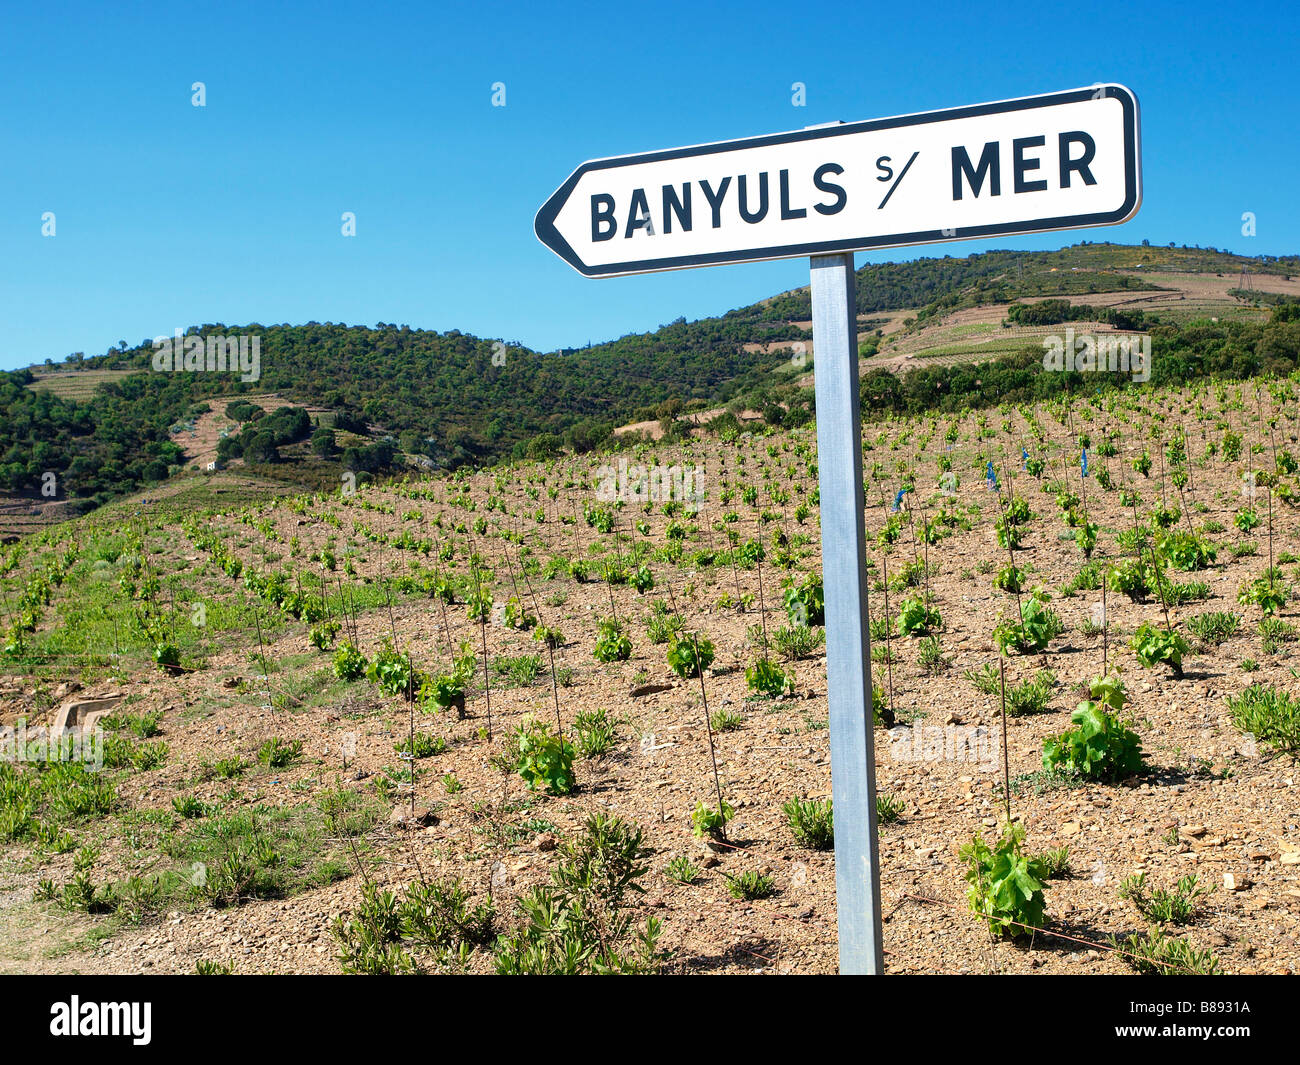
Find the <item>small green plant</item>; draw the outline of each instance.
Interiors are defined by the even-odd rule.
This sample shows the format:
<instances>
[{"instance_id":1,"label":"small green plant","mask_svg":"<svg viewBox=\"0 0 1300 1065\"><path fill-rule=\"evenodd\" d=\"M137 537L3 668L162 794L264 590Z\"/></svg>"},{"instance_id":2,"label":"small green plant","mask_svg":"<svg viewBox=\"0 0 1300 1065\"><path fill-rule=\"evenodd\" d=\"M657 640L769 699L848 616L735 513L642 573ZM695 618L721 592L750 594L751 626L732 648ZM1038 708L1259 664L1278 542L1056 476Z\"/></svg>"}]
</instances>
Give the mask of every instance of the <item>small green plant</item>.
<instances>
[{"instance_id":1,"label":"small green plant","mask_svg":"<svg viewBox=\"0 0 1300 1065\"><path fill-rule=\"evenodd\" d=\"M662 602L657 602L647 623L647 636L653 644L661 644L669 642L682 628L684 623L681 617L677 614L669 612Z\"/></svg>"},{"instance_id":2,"label":"small green plant","mask_svg":"<svg viewBox=\"0 0 1300 1065\"><path fill-rule=\"evenodd\" d=\"M460 671L451 673L425 677L421 684L418 697L420 704L440 712L455 708L459 717L464 717L467 679Z\"/></svg>"},{"instance_id":3,"label":"small green plant","mask_svg":"<svg viewBox=\"0 0 1300 1065\"><path fill-rule=\"evenodd\" d=\"M365 675L368 663L366 659L351 641L344 641L335 652L333 663L334 674L340 679L349 681L358 679Z\"/></svg>"},{"instance_id":4,"label":"small green plant","mask_svg":"<svg viewBox=\"0 0 1300 1065\"><path fill-rule=\"evenodd\" d=\"M565 641L563 634L558 627L542 625L537 625L533 631L533 639L544 644L551 649L557 649L563 645Z\"/></svg>"},{"instance_id":5,"label":"small green plant","mask_svg":"<svg viewBox=\"0 0 1300 1065\"><path fill-rule=\"evenodd\" d=\"M1028 575L1025 570L1012 564L1008 564L998 571L993 581L994 587L1009 593L1017 594L1025 590L1025 584Z\"/></svg>"},{"instance_id":6,"label":"small green plant","mask_svg":"<svg viewBox=\"0 0 1300 1065\"><path fill-rule=\"evenodd\" d=\"M677 856L670 861L665 868L665 874L672 880L681 884L688 885L695 882L701 874L701 869L685 856Z\"/></svg>"},{"instance_id":7,"label":"small green plant","mask_svg":"<svg viewBox=\"0 0 1300 1065\"><path fill-rule=\"evenodd\" d=\"M1237 600L1240 605L1257 605L1265 615L1273 615L1286 605L1289 598L1289 588L1284 582L1276 581L1269 576L1263 576L1242 586L1239 590Z\"/></svg>"},{"instance_id":8,"label":"small green plant","mask_svg":"<svg viewBox=\"0 0 1300 1065\"><path fill-rule=\"evenodd\" d=\"M638 879L648 871L649 848L645 846L640 828L600 812L589 817L579 838L564 845L563 858L553 871L551 884L533 889L516 903L524 924L517 930L499 937L494 952L495 971L502 975L528 975L629 974L658 972L663 959L655 946L663 928L658 918L648 918L643 929L635 932L624 901L629 892L644 893Z\"/></svg>"},{"instance_id":9,"label":"small green plant","mask_svg":"<svg viewBox=\"0 0 1300 1065\"><path fill-rule=\"evenodd\" d=\"M763 874L756 870L748 870L737 876L724 873L723 877L727 880L728 892L732 897L740 900L749 901L767 898L773 894L775 889L773 876Z\"/></svg>"},{"instance_id":10,"label":"small green plant","mask_svg":"<svg viewBox=\"0 0 1300 1065\"><path fill-rule=\"evenodd\" d=\"M180 672L180 652L178 647L171 643L160 643L153 649L153 659L160 669L173 675Z\"/></svg>"},{"instance_id":11,"label":"small green plant","mask_svg":"<svg viewBox=\"0 0 1300 1065\"><path fill-rule=\"evenodd\" d=\"M745 719L743 713L730 707L721 707L710 716L710 722L712 729L716 732L725 732L736 731L743 727Z\"/></svg>"},{"instance_id":12,"label":"small green plant","mask_svg":"<svg viewBox=\"0 0 1300 1065\"><path fill-rule=\"evenodd\" d=\"M900 636L919 636L928 634L931 630L942 626L942 619L938 610L928 607L920 596L912 596L903 600L897 622L897 631Z\"/></svg>"},{"instance_id":13,"label":"small green plant","mask_svg":"<svg viewBox=\"0 0 1300 1065\"><path fill-rule=\"evenodd\" d=\"M1114 949L1121 952L1132 967L1139 973L1154 975L1220 975L1220 962L1211 951L1195 949L1186 938L1167 937L1158 927L1152 927L1147 933L1130 935L1125 937L1108 937L1108 944Z\"/></svg>"},{"instance_id":14,"label":"small green plant","mask_svg":"<svg viewBox=\"0 0 1300 1065\"><path fill-rule=\"evenodd\" d=\"M1206 644L1217 646L1237 634L1242 616L1231 612L1216 611L1195 616L1188 623L1188 629L1199 639Z\"/></svg>"},{"instance_id":15,"label":"small green plant","mask_svg":"<svg viewBox=\"0 0 1300 1065\"><path fill-rule=\"evenodd\" d=\"M1136 558L1125 558L1113 565L1107 575L1107 584L1111 591L1127 595L1134 602L1144 602L1150 591L1151 581L1155 578L1149 578L1149 568Z\"/></svg>"},{"instance_id":16,"label":"small green plant","mask_svg":"<svg viewBox=\"0 0 1300 1065\"><path fill-rule=\"evenodd\" d=\"M697 634L675 634L668 645L667 658L669 666L679 677L686 678L697 677L713 663L715 651L714 645L707 639Z\"/></svg>"},{"instance_id":17,"label":"small green plant","mask_svg":"<svg viewBox=\"0 0 1300 1065\"><path fill-rule=\"evenodd\" d=\"M1252 734L1258 742L1265 743L1279 751L1292 752L1300 751L1300 700L1285 692L1255 682L1237 695L1227 696L1229 714L1235 727L1244 733ZM1246 661L1240 667L1246 669Z\"/></svg>"},{"instance_id":18,"label":"small green plant","mask_svg":"<svg viewBox=\"0 0 1300 1065\"><path fill-rule=\"evenodd\" d=\"M750 690L759 694L773 698L789 693L793 686L793 678L768 658L760 657L746 669L746 681Z\"/></svg>"},{"instance_id":19,"label":"small green plant","mask_svg":"<svg viewBox=\"0 0 1300 1065\"><path fill-rule=\"evenodd\" d=\"M734 808L723 799L720 810L714 810L701 801L697 803L691 817L694 835L701 838L708 836L717 839L724 838L726 822L734 817Z\"/></svg>"},{"instance_id":20,"label":"small green plant","mask_svg":"<svg viewBox=\"0 0 1300 1065\"><path fill-rule=\"evenodd\" d=\"M632 653L632 644L630 638L624 634L622 623L614 619L604 619L598 623L598 634L593 656L599 661L606 664L629 659Z\"/></svg>"},{"instance_id":21,"label":"small green plant","mask_svg":"<svg viewBox=\"0 0 1300 1065\"><path fill-rule=\"evenodd\" d=\"M1004 655L1013 649L1022 654L1036 653L1045 650L1052 639L1065 629L1060 617L1036 594L1023 606L1020 620L1007 619L994 628L994 640Z\"/></svg>"},{"instance_id":22,"label":"small green plant","mask_svg":"<svg viewBox=\"0 0 1300 1065\"><path fill-rule=\"evenodd\" d=\"M445 739L420 732L417 732L395 745L395 751L406 756L417 759L422 759L430 757L445 751L447 746Z\"/></svg>"},{"instance_id":23,"label":"small green plant","mask_svg":"<svg viewBox=\"0 0 1300 1065\"><path fill-rule=\"evenodd\" d=\"M824 591L821 577L811 573L806 575L802 582L789 588L784 592L783 600L791 625L805 627L824 625Z\"/></svg>"},{"instance_id":24,"label":"small green plant","mask_svg":"<svg viewBox=\"0 0 1300 1065\"><path fill-rule=\"evenodd\" d=\"M1189 874L1180 878L1172 892L1161 887L1149 891L1146 882L1146 873L1142 872L1121 881L1119 892L1121 898L1132 902L1148 923L1159 923L1188 924L1195 918L1198 897L1212 893L1212 889L1199 884L1196 874Z\"/></svg>"},{"instance_id":25,"label":"small green plant","mask_svg":"<svg viewBox=\"0 0 1300 1065\"><path fill-rule=\"evenodd\" d=\"M967 896L972 912L986 921L992 934L1014 937L1028 934L1043 925L1045 906L1044 888L1049 872L1041 859L1027 857L1023 852L1024 828L1017 823L1004 827L997 841L991 846L977 833L973 840L959 850L959 858L966 863Z\"/></svg>"},{"instance_id":26,"label":"small green plant","mask_svg":"<svg viewBox=\"0 0 1300 1065\"><path fill-rule=\"evenodd\" d=\"M876 799L876 805L878 822L882 824L891 824L900 820L905 808L903 801L893 794L885 793L878 793Z\"/></svg>"},{"instance_id":27,"label":"small green plant","mask_svg":"<svg viewBox=\"0 0 1300 1065\"><path fill-rule=\"evenodd\" d=\"M782 809L795 840L802 846L814 850L827 850L834 846L834 823L832 801L828 799L824 800L793 799L783 804Z\"/></svg>"},{"instance_id":28,"label":"small green plant","mask_svg":"<svg viewBox=\"0 0 1300 1065\"><path fill-rule=\"evenodd\" d=\"M1033 677L1018 683L1006 686L1006 707L1008 715L1017 717L1042 712L1046 709L1056 685L1056 676L1051 670L1040 670Z\"/></svg>"},{"instance_id":29,"label":"small green plant","mask_svg":"<svg viewBox=\"0 0 1300 1065\"><path fill-rule=\"evenodd\" d=\"M572 767L575 751L571 743L551 734L548 727L529 714L513 734L514 767L532 790L542 785L551 795L566 795L573 791L576 783Z\"/></svg>"},{"instance_id":30,"label":"small green plant","mask_svg":"<svg viewBox=\"0 0 1300 1065\"><path fill-rule=\"evenodd\" d=\"M1072 875L1072 870L1069 855L1069 849L1066 844L1060 847L1047 850L1036 856L1035 860L1041 864L1047 879L1061 879Z\"/></svg>"},{"instance_id":31,"label":"small green plant","mask_svg":"<svg viewBox=\"0 0 1300 1065\"><path fill-rule=\"evenodd\" d=\"M615 739L615 727L604 707L588 711L581 711L576 715L574 727L577 738L577 751L584 758L594 758L604 754L612 747Z\"/></svg>"},{"instance_id":32,"label":"small green plant","mask_svg":"<svg viewBox=\"0 0 1300 1065\"><path fill-rule=\"evenodd\" d=\"M1160 553L1177 569L1185 571L1193 571L1205 569L1214 563L1217 554L1216 549L1205 541L1186 532L1168 533L1160 542Z\"/></svg>"},{"instance_id":33,"label":"small green plant","mask_svg":"<svg viewBox=\"0 0 1300 1065\"><path fill-rule=\"evenodd\" d=\"M825 629L813 629L802 626L783 626L773 634L772 642L786 660L798 660L808 658L825 643Z\"/></svg>"},{"instance_id":34,"label":"small green plant","mask_svg":"<svg viewBox=\"0 0 1300 1065\"><path fill-rule=\"evenodd\" d=\"M207 806L193 794L183 796L174 796L172 802L173 808L177 814L186 819L193 819L203 817L207 812Z\"/></svg>"},{"instance_id":35,"label":"small green plant","mask_svg":"<svg viewBox=\"0 0 1300 1065\"><path fill-rule=\"evenodd\" d=\"M527 611L523 604L517 596L510 596L502 608L502 621L506 627L525 631L533 627L537 619Z\"/></svg>"},{"instance_id":36,"label":"small green plant","mask_svg":"<svg viewBox=\"0 0 1300 1065\"><path fill-rule=\"evenodd\" d=\"M276 769L287 767L300 757L303 745L300 740L285 741L278 737L272 737L260 747L257 755L258 761L269 768Z\"/></svg>"},{"instance_id":37,"label":"small green plant","mask_svg":"<svg viewBox=\"0 0 1300 1065\"><path fill-rule=\"evenodd\" d=\"M1126 702L1124 686L1116 676L1093 679L1089 687L1090 699L1080 703L1070 718L1076 727L1057 736L1044 739L1043 768L1049 772L1068 773L1090 780L1117 781L1144 769L1140 738L1118 718Z\"/></svg>"},{"instance_id":38,"label":"small green plant","mask_svg":"<svg viewBox=\"0 0 1300 1065\"><path fill-rule=\"evenodd\" d=\"M319 651L327 651L341 628L339 623L331 619L312 626L309 631L309 640Z\"/></svg>"},{"instance_id":39,"label":"small green plant","mask_svg":"<svg viewBox=\"0 0 1300 1065\"><path fill-rule=\"evenodd\" d=\"M938 637L930 636L921 639L918 644L918 662L924 673L932 675L946 671L950 664L949 660L944 656L942 646Z\"/></svg>"},{"instance_id":40,"label":"small green plant","mask_svg":"<svg viewBox=\"0 0 1300 1065\"><path fill-rule=\"evenodd\" d=\"M1182 677L1182 656L1190 650L1190 644L1178 633L1172 629L1161 629L1149 622L1143 622L1136 631L1131 645L1140 664L1147 669L1163 662L1171 666L1176 676Z\"/></svg>"},{"instance_id":41,"label":"small green plant","mask_svg":"<svg viewBox=\"0 0 1300 1065\"><path fill-rule=\"evenodd\" d=\"M366 677L389 695L402 696L413 700L415 692L422 688L424 679L413 666L409 653L399 652L393 646L390 640L385 640L384 644L366 669Z\"/></svg>"}]
</instances>

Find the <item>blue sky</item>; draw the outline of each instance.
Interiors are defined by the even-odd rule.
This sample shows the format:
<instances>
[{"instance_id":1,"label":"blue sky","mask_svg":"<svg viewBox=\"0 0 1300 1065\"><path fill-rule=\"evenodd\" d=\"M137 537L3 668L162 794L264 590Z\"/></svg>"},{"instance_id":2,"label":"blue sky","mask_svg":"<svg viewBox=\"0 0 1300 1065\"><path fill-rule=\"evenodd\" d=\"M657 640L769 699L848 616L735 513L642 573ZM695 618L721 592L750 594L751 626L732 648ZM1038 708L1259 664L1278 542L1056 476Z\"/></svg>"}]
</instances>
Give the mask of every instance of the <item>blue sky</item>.
<instances>
[{"instance_id":1,"label":"blue sky","mask_svg":"<svg viewBox=\"0 0 1300 1065\"><path fill-rule=\"evenodd\" d=\"M807 262L796 260L597 281L582 278L535 240L534 212L577 164L592 158L1014 97L1108 81L1129 85L1142 104L1145 202L1135 220L1121 227L858 255L858 263L1004 247L1045 248L1084 239L1199 244L1252 254L1300 252L1295 64L1300 34L1284 8L1246 3L975 5L969 3L808 5L764 2L709 4L388 4L372 3L35 4L5 12L0 60L0 367L9 368L210 322L393 322L517 341L545 351L649 329L675 318L712 315L807 282ZM339 234L344 211L356 212L357 237ZM1257 214L1257 237L1240 235L1244 211ZM795 81L807 85L807 107L790 104ZM206 107L190 105L195 81L206 83ZM494 82L506 85L506 107L490 106ZM56 214L56 236L40 235L46 211Z\"/></svg>"}]
</instances>

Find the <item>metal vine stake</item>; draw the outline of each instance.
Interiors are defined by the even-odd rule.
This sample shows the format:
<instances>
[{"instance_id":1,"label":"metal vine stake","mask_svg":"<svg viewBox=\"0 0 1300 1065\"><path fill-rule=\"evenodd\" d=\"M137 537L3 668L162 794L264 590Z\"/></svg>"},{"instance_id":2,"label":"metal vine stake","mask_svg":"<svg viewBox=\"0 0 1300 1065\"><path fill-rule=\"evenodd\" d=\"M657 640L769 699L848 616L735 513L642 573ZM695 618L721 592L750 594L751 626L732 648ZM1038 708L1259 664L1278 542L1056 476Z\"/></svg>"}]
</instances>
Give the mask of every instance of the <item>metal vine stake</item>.
<instances>
[{"instance_id":1,"label":"metal vine stake","mask_svg":"<svg viewBox=\"0 0 1300 1065\"><path fill-rule=\"evenodd\" d=\"M700 683L706 731L708 738L716 794L718 802L718 812L722 822L720 833L723 839L726 840L726 816L720 784L713 733L707 703L707 696L704 683L703 668L700 658L696 632L691 632L691 639L694 655L694 665Z\"/></svg>"}]
</instances>

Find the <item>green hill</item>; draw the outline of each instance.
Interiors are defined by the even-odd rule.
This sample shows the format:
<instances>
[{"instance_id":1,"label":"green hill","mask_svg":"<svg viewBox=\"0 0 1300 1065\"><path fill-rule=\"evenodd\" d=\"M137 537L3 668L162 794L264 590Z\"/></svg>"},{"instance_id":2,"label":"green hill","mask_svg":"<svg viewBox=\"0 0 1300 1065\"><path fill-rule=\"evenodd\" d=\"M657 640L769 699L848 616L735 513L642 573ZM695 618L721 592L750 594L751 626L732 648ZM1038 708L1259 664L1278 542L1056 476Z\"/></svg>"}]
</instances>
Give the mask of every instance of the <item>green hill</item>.
<instances>
[{"instance_id":1,"label":"green hill","mask_svg":"<svg viewBox=\"0 0 1300 1065\"><path fill-rule=\"evenodd\" d=\"M811 417L811 393L793 383L789 360L763 354L807 338L808 292L803 288L715 317L670 324L575 351L539 352L517 343L382 323L372 327L325 322L299 325L211 324L190 329L187 335L260 335L260 377L251 383L230 372L155 372L152 343L111 349L99 357L70 356L64 363L0 374L0 491L35 494L53 472L59 492L93 504L167 477L184 458L172 435L174 427L233 397L275 393L291 403L339 412L401 463L402 452L435 469L484 464L508 456L545 456L564 446L583 452L599 444L620 424L655 419L705 407L747 405L795 423ZM1259 277L1300 274L1300 258L1249 258L1211 249L1083 244L1045 253L1004 251L863 266L858 272L859 315L911 311L911 331L958 309L1050 297L1084 299L1095 293L1159 292L1164 286L1144 274L1216 274L1237 284L1244 269ZM33 370L74 370L44 385ZM258 456L273 463L280 457L262 441ZM326 439L319 454L332 454Z\"/></svg>"}]
</instances>

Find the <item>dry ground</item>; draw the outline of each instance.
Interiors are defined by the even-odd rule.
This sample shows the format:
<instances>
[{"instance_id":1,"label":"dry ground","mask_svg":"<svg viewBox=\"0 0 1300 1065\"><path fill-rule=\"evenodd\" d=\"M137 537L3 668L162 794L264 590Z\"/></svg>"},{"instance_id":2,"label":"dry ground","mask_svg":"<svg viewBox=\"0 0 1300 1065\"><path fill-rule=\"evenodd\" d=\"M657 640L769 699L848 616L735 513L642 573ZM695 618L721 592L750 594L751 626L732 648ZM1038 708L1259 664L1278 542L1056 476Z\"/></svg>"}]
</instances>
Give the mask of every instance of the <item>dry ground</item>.
<instances>
[{"instance_id":1,"label":"dry ground","mask_svg":"<svg viewBox=\"0 0 1300 1065\"><path fill-rule=\"evenodd\" d=\"M656 851L642 908L663 917L674 970L828 972L835 968L833 856L797 847L780 808L787 798L829 796L824 659L796 661L793 697L755 700L744 681L759 625L759 570L650 560L674 518L630 504L619 513L618 543L581 520L598 456L473 476L213 514L199 521L251 569L297 571L308 590L318 586L312 555L328 545L358 573L343 586L373 596L358 622L358 644L369 657L392 633L421 669L446 671L449 645L480 638L461 604L442 609L419 594L375 602L382 580L436 565L433 557L393 546L403 531L455 549L447 571L464 575L471 549L495 572L494 598L510 596L521 556L497 534L517 531L537 562L639 552L656 574L652 592L532 574L541 620L564 631L555 668L573 671L558 696L566 729L579 711L605 707L619 724L612 753L577 763L578 792L547 798L489 761L526 713L554 717L549 676L519 687L493 675L491 739L481 677L463 720L415 709L414 729L446 738L449 749L419 762L416 806L434 810L437 822L411 831L388 820L411 799L376 786L401 771L395 748L410 727L406 705L365 681L338 682L300 624L258 601L270 661L269 702L249 653L258 649L250 594L212 565L177 523L139 527L152 569L178 585L176 616L197 671L174 679L157 671L125 620L116 674L66 658L15 681L2 700L6 720L50 713L54 684L78 675L89 690L123 690L132 714L159 710L168 759L158 769L120 774L118 813L69 828L78 842L99 844L101 880L172 867L165 845L193 827L172 812L172 798L191 794L226 811L308 804L325 789L344 787L380 809L362 859L379 881L398 887L424 873L460 876L475 894L496 896L504 925L512 924L511 897L544 878L555 857L548 837L573 834L590 811L605 809L637 821ZM1245 463L1200 458L1228 422L1261 440L1251 398L1238 410L1231 390L1204 397L1204 422L1187 396L1156 397L1149 410L1092 411L1092 433L1108 425L1124 432L1120 456L1093 462L1142 492L1144 509L1161 497L1159 466L1147 481L1130 469L1156 414L1186 426L1194 458L1185 520L1217 529L1218 564L1202 574L1212 598L1171 610L1178 622L1214 609L1243 614L1240 635L1189 656L1183 678L1137 666L1126 640L1140 620L1159 620L1161 606L1110 597L1110 659L1122 667L1151 770L1125 783L1034 790L1044 736L1067 728L1077 685L1101 671L1101 638L1082 634L1101 593L1052 599L1068 629L1042 657L1007 659L1009 681L1049 667L1059 680L1047 714L1010 719L1006 736L1015 810L1035 851L1068 844L1073 872L1048 890L1049 932L1022 944L992 940L967 911L957 847L999 822L1001 760L903 760L905 731L876 731L878 789L899 799L903 817L880 828L885 945L891 972L1128 972L1103 941L1143 924L1118 894L1119 880L1140 871L1165 888L1187 872L1216 888L1186 934L1233 972L1293 972L1300 961L1300 841L1294 759L1253 747L1228 721L1224 697L1257 680L1295 691L1289 642L1275 656L1262 653L1255 608L1235 605L1236 588L1264 568L1265 529L1250 534L1260 554L1232 557ZM67 880L72 860L19 842L0 851L0 969L19 972L191 972L199 958L231 962L237 972L337 972L328 922L357 902L360 877L220 910L183 901L139 924L67 913L32 896L39 879ZM868 427L867 466L881 462L873 490L892 498L898 461L918 470L912 516L921 521L942 504L967 514L973 526L927 549L948 668L930 676L919 666L917 641L894 637L893 705L916 726L1000 726L995 701L976 692L962 673L997 660L990 632L1015 599L992 588L988 568L1002 565L978 452L1018 454L1026 423L1016 414L1006 435L993 414L985 427L967 417L950 452L942 438L948 419ZM714 522L733 509L740 538L794 537L794 575L818 569L816 505L800 524L794 508L813 492L814 436L806 432L640 451L630 462L700 464L710 496L688 532L687 553L726 545ZM710 710L740 710L743 726L715 736L723 794L737 809L726 846L707 846L691 833L690 810L714 792L700 682L676 679L643 627L654 599L665 599L719 649L705 686ZM1057 594L1083 561L1043 484L1020 472L1014 479L1037 515L1018 563ZM48 609L39 633L51 639L72 629L96 544L126 528L127 507L68 528L83 557ZM612 601L634 641L631 661L602 666L591 658L597 623ZM1103 528L1098 555L1120 556L1115 537L1133 518L1090 479L1089 506ZM723 873L768 870L778 889L767 901L731 899ZM490 658L546 653L526 634L493 623L486 633ZM258 766L255 752L271 736L303 741L303 757L285 770ZM1300 552L1300 523L1293 508L1274 504L1274 553ZM786 622L778 599L784 572L770 560L761 571L769 634ZM1060 467L1070 429L1042 412L1050 480ZM692 856L705 874L687 887L662 873L673 855ZM723 488L784 489L789 501L721 502ZM963 479L954 500L934 492L940 454ZM1282 404L1277 445L1296 449L1295 400ZM236 754L251 767L231 781L203 766ZM196 634L184 628L195 601L222 618ZM887 559L892 572L914 556L908 533ZM36 559L27 556L5 583L12 595ZM124 619L131 607L108 582L105 595ZM867 517L873 538L885 516L874 504ZM739 593L754 599L743 612L726 601ZM443 774L453 774L463 789L449 794ZM872 616L885 616L879 585Z\"/></svg>"}]
</instances>

